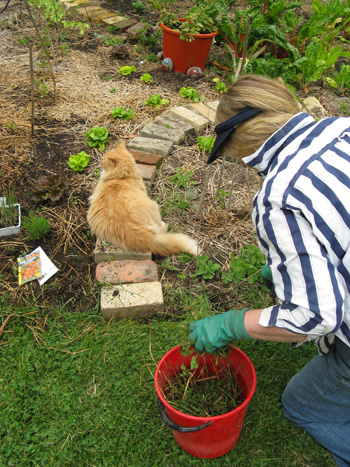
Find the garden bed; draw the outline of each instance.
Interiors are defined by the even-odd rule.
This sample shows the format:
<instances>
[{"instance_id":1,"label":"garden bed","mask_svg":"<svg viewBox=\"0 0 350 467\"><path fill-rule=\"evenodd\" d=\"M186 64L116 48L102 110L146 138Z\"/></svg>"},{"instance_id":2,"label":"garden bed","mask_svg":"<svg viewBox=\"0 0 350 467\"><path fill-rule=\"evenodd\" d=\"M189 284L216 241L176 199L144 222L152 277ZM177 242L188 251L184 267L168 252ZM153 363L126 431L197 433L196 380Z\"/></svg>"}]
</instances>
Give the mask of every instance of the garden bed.
<instances>
[{"instance_id":1,"label":"garden bed","mask_svg":"<svg viewBox=\"0 0 350 467\"><path fill-rule=\"evenodd\" d=\"M90 234L86 219L88 199L97 181L103 152L87 146L85 133L94 126L107 127L111 139L106 149L115 147L122 138L128 140L139 133L144 124L176 105L189 103L179 95L180 87L193 86L206 102L220 99L212 79L218 77L228 85L227 75L213 63L227 63L227 53L222 46L213 45L203 77L195 81L180 73L167 73L161 70L160 63L146 60L147 47L140 51L137 41L129 39L126 33L111 33L106 26L91 24L89 32L84 35L73 29L65 31L56 55L57 65L52 64L56 79L56 96L48 70L44 65L42 52L37 43L36 33L27 11L13 0L0 18L1 75L0 80L2 114L0 118L0 144L1 190L12 187L21 206L23 216L29 216L31 211L39 213L50 221L51 229L42 239L33 241L22 228L20 235L0 240L2 295L17 303L35 303L46 310L55 308L57 302L69 303L71 310L83 311L88 307L98 305L98 287L95 283L92 253L96 241ZM232 163L226 163L220 194L216 194L221 163L213 165L204 207L200 217L196 215L205 176L207 155L198 148L196 136L191 135L165 159L150 194L161 204L164 219L172 228L197 237L209 258L224 269L229 263L231 253L238 254L243 246L255 242L254 231L250 220L251 200L259 184L258 176L250 172L248 184L245 170L239 169L235 179L234 198L225 233L224 226L226 213L223 198L226 202L233 168ZM195 260L174 257L168 259L156 258L165 294L166 316L182 313L175 293L201 287L201 278L195 282L192 276L198 266ZM17 257L30 252L40 245L60 271L41 288L35 281L18 287ZM32 195L36 188L39 176L58 174L68 183L70 192L54 203L35 201ZM238 289L224 283L214 278L207 286L207 293L224 308L233 303L237 308L248 305L247 297ZM156 28L156 18L150 10L138 15L133 11L130 1L110 2L101 5L130 17L152 21L152 27ZM333 116L339 112L339 105L330 91L314 85L309 88L309 94L320 98L328 114ZM81 172L75 172L68 165L69 156L83 151L91 155L90 164ZM31 93L28 43L33 40L34 82L34 136L31 135ZM109 37L124 38L128 57L117 58L108 42ZM110 110L118 106L133 109L135 118L127 121L112 118ZM170 101L167 106L157 109L145 106L145 102L152 93ZM135 66L137 72L123 77L118 70L124 65ZM184 192L193 187L196 196L183 208ZM138 79L145 73L150 73L154 82L148 85ZM32 8L35 20L40 27L45 28L38 13ZM214 135L212 127L201 134ZM190 172L190 181L184 181Z\"/></svg>"}]
</instances>

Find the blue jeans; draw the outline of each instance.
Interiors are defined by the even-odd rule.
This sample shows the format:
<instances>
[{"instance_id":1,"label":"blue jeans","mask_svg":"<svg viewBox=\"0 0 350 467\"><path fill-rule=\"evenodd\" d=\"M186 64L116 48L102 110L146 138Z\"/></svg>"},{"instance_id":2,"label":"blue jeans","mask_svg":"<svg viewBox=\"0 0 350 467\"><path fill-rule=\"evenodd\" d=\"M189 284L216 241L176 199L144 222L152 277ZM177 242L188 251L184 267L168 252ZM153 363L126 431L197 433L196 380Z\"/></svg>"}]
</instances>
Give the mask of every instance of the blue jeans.
<instances>
[{"instance_id":1,"label":"blue jeans","mask_svg":"<svg viewBox=\"0 0 350 467\"><path fill-rule=\"evenodd\" d=\"M286 417L291 420L293 424L304 429L319 443L331 452L339 467L350 467L350 348L337 338L326 356L317 355L298 373L290 380L282 396L283 411Z\"/></svg>"}]
</instances>

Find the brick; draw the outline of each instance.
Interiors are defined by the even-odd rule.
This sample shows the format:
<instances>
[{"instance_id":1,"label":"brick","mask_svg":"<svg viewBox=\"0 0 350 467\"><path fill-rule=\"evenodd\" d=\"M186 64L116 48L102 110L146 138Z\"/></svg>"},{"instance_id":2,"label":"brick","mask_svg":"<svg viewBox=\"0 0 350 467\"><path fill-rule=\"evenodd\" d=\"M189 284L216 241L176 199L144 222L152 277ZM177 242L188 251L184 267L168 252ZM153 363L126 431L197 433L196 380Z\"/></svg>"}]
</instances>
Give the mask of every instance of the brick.
<instances>
[{"instance_id":1,"label":"brick","mask_svg":"<svg viewBox=\"0 0 350 467\"><path fill-rule=\"evenodd\" d=\"M185 140L185 135L181 132L175 129L172 129L162 125L158 125L153 123L147 123L141 131L141 137L146 137L172 141L176 145L178 145Z\"/></svg>"},{"instance_id":2,"label":"brick","mask_svg":"<svg viewBox=\"0 0 350 467\"><path fill-rule=\"evenodd\" d=\"M117 26L117 24L126 20L126 19L127 18L116 15L114 16L109 18L103 19L103 21L102 22L108 25L113 25Z\"/></svg>"},{"instance_id":3,"label":"brick","mask_svg":"<svg viewBox=\"0 0 350 467\"><path fill-rule=\"evenodd\" d=\"M192 109L200 114L209 120L209 122L213 125L215 124L215 120L216 112L209 108L209 107L202 103L192 103L191 106Z\"/></svg>"},{"instance_id":4,"label":"brick","mask_svg":"<svg viewBox=\"0 0 350 467\"><path fill-rule=\"evenodd\" d=\"M106 320L115 319L120 319L128 317L135 318L147 318L156 315L160 315L164 310L162 287L160 282L146 282L148 283L128 284L102 287L101 294L101 313Z\"/></svg>"},{"instance_id":5,"label":"brick","mask_svg":"<svg viewBox=\"0 0 350 467\"><path fill-rule=\"evenodd\" d=\"M158 281L158 274L157 265L151 260L138 261L132 260L125 260L121 261L103 262L98 264L96 268L96 281L112 284L122 284L133 283L154 282Z\"/></svg>"},{"instance_id":6,"label":"brick","mask_svg":"<svg viewBox=\"0 0 350 467\"><path fill-rule=\"evenodd\" d=\"M220 101L218 100L214 100L216 101L211 101L206 104L207 106L215 112L216 112Z\"/></svg>"},{"instance_id":7,"label":"brick","mask_svg":"<svg viewBox=\"0 0 350 467\"><path fill-rule=\"evenodd\" d=\"M137 21L129 19L123 19L125 20L115 23L111 23L118 28L118 32L122 32L127 30L130 27L136 24L137 22Z\"/></svg>"},{"instance_id":8,"label":"brick","mask_svg":"<svg viewBox=\"0 0 350 467\"><path fill-rule=\"evenodd\" d=\"M170 141L161 140L152 138L139 137L135 137L129 142L127 147L131 149L152 153L158 154L164 156L169 155L173 147L173 143Z\"/></svg>"},{"instance_id":9,"label":"brick","mask_svg":"<svg viewBox=\"0 0 350 467\"><path fill-rule=\"evenodd\" d=\"M66 2L64 5L65 9L72 9L86 5L86 6L90 5L90 4L89 0L76 0L73 2L69 2L71 3Z\"/></svg>"},{"instance_id":10,"label":"brick","mask_svg":"<svg viewBox=\"0 0 350 467\"><path fill-rule=\"evenodd\" d=\"M150 182L152 184L157 174L157 170L155 166L151 166L142 164L137 164L137 167L140 169L141 175L144 181Z\"/></svg>"},{"instance_id":11,"label":"brick","mask_svg":"<svg viewBox=\"0 0 350 467\"><path fill-rule=\"evenodd\" d=\"M175 129L185 134L185 136L186 136L194 132L194 127L190 124L178 118L174 115L170 113L165 113L155 119L155 123L159 124L160 125L167 126L170 128Z\"/></svg>"},{"instance_id":12,"label":"brick","mask_svg":"<svg viewBox=\"0 0 350 467\"><path fill-rule=\"evenodd\" d=\"M87 5L89 6L81 7L77 8L76 10L79 14L83 15L85 14L86 16L86 12L90 12L98 10L101 10L101 8L97 6ZM68 0L70 1L72 0Z\"/></svg>"},{"instance_id":13,"label":"brick","mask_svg":"<svg viewBox=\"0 0 350 467\"><path fill-rule=\"evenodd\" d=\"M93 10L87 10L86 12L84 8L80 8L80 14L86 18L87 18L93 21L94 23L98 23L102 21L102 19L107 18L113 16L113 13L107 11L100 8L101 9Z\"/></svg>"},{"instance_id":14,"label":"brick","mask_svg":"<svg viewBox=\"0 0 350 467\"><path fill-rule=\"evenodd\" d=\"M127 35L131 37L132 38L138 37L143 29L145 29L145 23L143 22L138 22L126 30Z\"/></svg>"},{"instance_id":15,"label":"brick","mask_svg":"<svg viewBox=\"0 0 350 467\"><path fill-rule=\"evenodd\" d=\"M202 130L206 128L209 122L209 120L193 111L182 106L176 106L169 111L177 117L192 125L197 133Z\"/></svg>"},{"instance_id":16,"label":"brick","mask_svg":"<svg viewBox=\"0 0 350 467\"><path fill-rule=\"evenodd\" d=\"M133 156L136 162L140 164L149 165L153 165L157 168L159 168L163 161L163 157L161 155L157 154L147 153L130 149L129 150L129 151Z\"/></svg>"},{"instance_id":17,"label":"brick","mask_svg":"<svg viewBox=\"0 0 350 467\"><path fill-rule=\"evenodd\" d=\"M149 260L153 257L151 252L141 253L129 252L119 248L111 246L108 246L102 243L97 242L96 246L93 253L94 262L97 264L101 262L105 262L123 260Z\"/></svg>"}]
</instances>

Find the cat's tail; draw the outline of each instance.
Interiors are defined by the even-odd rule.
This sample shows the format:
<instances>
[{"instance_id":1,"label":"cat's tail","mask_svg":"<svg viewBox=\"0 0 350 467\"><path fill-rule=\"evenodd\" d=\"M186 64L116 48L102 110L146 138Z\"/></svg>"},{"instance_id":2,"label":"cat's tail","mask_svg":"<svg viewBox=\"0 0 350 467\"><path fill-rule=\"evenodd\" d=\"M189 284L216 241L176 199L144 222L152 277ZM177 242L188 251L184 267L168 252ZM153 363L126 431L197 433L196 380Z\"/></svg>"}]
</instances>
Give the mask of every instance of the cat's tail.
<instances>
[{"instance_id":1,"label":"cat's tail","mask_svg":"<svg viewBox=\"0 0 350 467\"><path fill-rule=\"evenodd\" d=\"M155 254L163 256L170 256L174 254L184 252L196 256L200 254L201 250L196 240L184 234L178 233L156 233L152 238L148 239L147 246L150 251Z\"/></svg>"}]
</instances>

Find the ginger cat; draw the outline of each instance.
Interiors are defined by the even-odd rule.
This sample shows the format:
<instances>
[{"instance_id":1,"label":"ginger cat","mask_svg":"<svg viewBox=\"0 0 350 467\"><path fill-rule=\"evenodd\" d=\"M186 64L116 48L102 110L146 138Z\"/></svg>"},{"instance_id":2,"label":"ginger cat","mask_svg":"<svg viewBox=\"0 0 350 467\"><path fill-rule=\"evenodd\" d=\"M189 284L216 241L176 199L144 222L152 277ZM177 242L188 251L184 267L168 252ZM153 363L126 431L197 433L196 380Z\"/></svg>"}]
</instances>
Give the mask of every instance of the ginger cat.
<instances>
[{"instance_id":1,"label":"ginger cat","mask_svg":"<svg viewBox=\"0 0 350 467\"><path fill-rule=\"evenodd\" d=\"M168 233L166 224L162 222L158 204L148 197L141 174L132 155L126 148L123 141L117 148L105 153L103 160L103 171L94 192L89 199L90 205L87 216L87 220L94 235L100 240L104 240L115 246L128 251L139 252L145 252L150 251L156 255L167 256L181 252L186 252L195 256L200 253L199 248L196 241L187 235L178 233Z\"/></svg>"}]
</instances>

